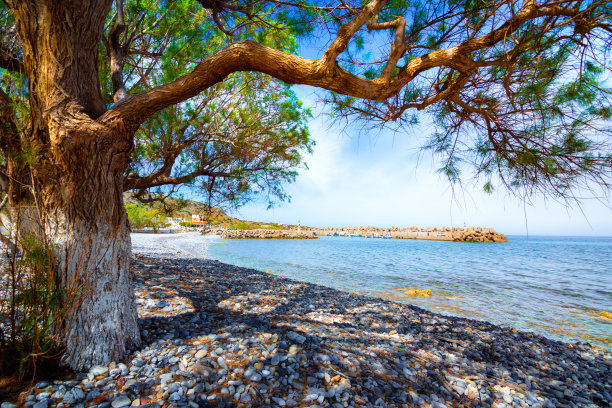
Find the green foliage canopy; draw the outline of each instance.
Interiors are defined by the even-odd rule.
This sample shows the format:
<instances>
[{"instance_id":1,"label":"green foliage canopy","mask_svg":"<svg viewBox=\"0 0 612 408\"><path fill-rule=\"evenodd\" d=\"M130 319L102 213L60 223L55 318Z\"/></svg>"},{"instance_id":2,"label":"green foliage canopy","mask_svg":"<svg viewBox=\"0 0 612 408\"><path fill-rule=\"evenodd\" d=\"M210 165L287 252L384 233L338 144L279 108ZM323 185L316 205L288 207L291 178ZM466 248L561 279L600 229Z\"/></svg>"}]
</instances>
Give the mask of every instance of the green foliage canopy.
<instances>
[{"instance_id":1,"label":"green foliage canopy","mask_svg":"<svg viewBox=\"0 0 612 408\"><path fill-rule=\"evenodd\" d=\"M126 180L126 187L133 190L136 196L146 199L172 194L183 185L198 195L206 195L210 204L239 206L258 194L264 193L270 202L287 199L282 183L293 181L302 162L304 153L310 152L313 145L305 123L310 115L287 85L258 73L235 73L223 82L206 90L192 99L170 107L147 119L136 134L133 158ZM228 44L230 39L211 19L211 13L194 1L157 2L140 0L125 3L125 19L131 22L122 37L123 48L127 51L123 74L129 93L139 92L165 83L187 73L205 56ZM263 30L269 24L284 25L272 16L261 16L258 23L235 17L232 22L240 26L232 40L256 37L263 44L289 52L296 51L296 39L292 29ZM104 98L110 103L114 100L109 67L109 54L102 50L101 78ZM112 30L116 15L110 13L106 30Z\"/></svg>"},{"instance_id":2,"label":"green foliage canopy","mask_svg":"<svg viewBox=\"0 0 612 408\"><path fill-rule=\"evenodd\" d=\"M113 37L118 37L121 75L128 94L150 90L192 71L200 61L241 40L252 40L268 48L295 55L299 36L317 38L322 47L336 43L338 52L328 70L348 81L347 72L361 85L380 87L380 95L364 92L365 87L341 88L342 81L322 82L300 79L335 91L329 95L333 116L366 121L371 127L389 126L398 131L421 122L420 111L433 118L435 130L425 145L440 157L440 172L456 183L469 173L482 180L487 193L500 186L524 197L538 192L568 199L583 188L601 187L605 193L609 191L612 164L610 119L612 115L610 63L612 9L606 0L519 1L479 0L297 1L260 0L256 1L184 0L168 1L128 0L116 2L108 17L100 55L100 78L103 96L111 108L119 91L113 81ZM263 191L271 199L285 199L282 183L293 180L305 154L313 147L305 124L309 115L286 84L245 68L196 96L146 118L135 138L134 160L126 176L126 187L145 199L149 192L167 194L180 184L209 195L212 200L241 204ZM1 66L10 67L21 56L12 16L0 1L0 29L3 35ZM0 70L0 79L20 112L27 110L24 78L9 70ZM354 28L348 28L370 5L381 3L380 10ZM119 14L125 15L125 25L118 31Z\"/></svg>"},{"instance_id":3,"label":"green foliage canopy","mask_svg":"<svg viewBox=\"0 0 612 408\"><path fill-rule=\"evenodd\" d=\"M527 21L494 45L457 55L450 63L420 73L394 97L377 102L333 93L328 101L334 103L333 116L367 121L372 127L391 127L396 131L411 127L420 122L419 112L425 112L433 121L434 132L425 144L440 160L440 172L452 182L461 182L467 173L482 181L485 192L492 192L497 185L523 197L537 193L570 200L587 189L600 189L596 194L608 195L612 171L612 70L610 65L612 9L609 2L596 1L526 2L506 2L491 0L394 1L389 1L378 17L379 22L405 21L404 52L390 79L398 76L404 68L420 58L429 57L436 51L465 47L472 39L483 38L502 27L529 4L551 13ZM389 47L393 45L392 31L379 32L363 29L356 34L342 61L344 68L370 79L378 78L388 61Z\"/></svg>"}]
</instances>

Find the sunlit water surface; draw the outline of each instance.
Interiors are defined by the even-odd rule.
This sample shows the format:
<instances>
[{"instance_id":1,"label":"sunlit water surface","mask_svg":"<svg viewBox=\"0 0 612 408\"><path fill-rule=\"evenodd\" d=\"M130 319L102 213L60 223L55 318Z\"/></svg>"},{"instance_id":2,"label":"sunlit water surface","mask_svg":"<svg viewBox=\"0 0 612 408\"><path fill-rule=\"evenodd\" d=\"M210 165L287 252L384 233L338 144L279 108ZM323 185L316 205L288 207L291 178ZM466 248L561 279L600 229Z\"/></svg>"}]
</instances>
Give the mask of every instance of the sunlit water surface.
<instances>
[{"instance_id":1,"label":"sunlit water surface","mask_svg":"<svg viewBox=\"0 0 612 408\"><path fill-rule=\"evenodd\" d=\"M586 341L612 350L612 320L605 318L600 312L612 312L612 237L531 237L513 236L510 243L496 244L443 242L410 240L325 237L315 240L216 240L208 249L208 257L233 264L271 272L282 276L350 291L414 304L433 311L490 321L568 341ZM432 297L412 297L404 294L405 288L431 289Z\"/></svg>"}]
</instances>

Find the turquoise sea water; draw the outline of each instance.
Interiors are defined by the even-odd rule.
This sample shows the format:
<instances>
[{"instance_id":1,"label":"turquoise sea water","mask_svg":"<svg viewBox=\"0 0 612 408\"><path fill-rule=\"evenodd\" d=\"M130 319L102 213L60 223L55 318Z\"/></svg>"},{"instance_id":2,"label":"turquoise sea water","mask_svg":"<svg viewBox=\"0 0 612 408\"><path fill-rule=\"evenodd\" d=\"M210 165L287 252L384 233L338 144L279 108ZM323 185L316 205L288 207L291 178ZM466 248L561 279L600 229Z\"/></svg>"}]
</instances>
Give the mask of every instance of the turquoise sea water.
<instances>
[{"instance_id":1,"label":"turquoise sea water","mask_svg":"<svg viewBox=\"0 0 612 408\"><path fill-rule=\"evenodd\" d=\"M225 262L266 271L287 277L360 293L414 304L432 311L490 321L568 341L586 341L612 350L612 321L601 316L602 311L612 312L612 237L531 237L511 236L509 243L497 244L443 242L410 240L325 237L315 240L217 240L209 249L209 257ZM428 298L406 296L400 288L432 289L432 296Z\"/></svg>"}]
</instances>

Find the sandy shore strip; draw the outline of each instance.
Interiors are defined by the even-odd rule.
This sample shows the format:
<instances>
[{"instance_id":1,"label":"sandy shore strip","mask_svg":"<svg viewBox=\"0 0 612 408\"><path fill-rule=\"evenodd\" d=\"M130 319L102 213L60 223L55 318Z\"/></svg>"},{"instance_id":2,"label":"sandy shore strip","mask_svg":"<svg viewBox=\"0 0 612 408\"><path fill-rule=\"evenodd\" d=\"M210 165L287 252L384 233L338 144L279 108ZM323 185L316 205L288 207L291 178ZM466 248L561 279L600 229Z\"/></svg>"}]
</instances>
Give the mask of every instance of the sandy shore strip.
<instances>
[{"instance_id":1,"label":"sandy shore strip","mask_svg":"<svg viewBox=\"0 0 612 408\"><path fill-rule=\"evenodd\" d=\"M95 367L66 381L40 382L21 398L25 405L37 408L87 406L122 408L127 406L164 407L434 407L609 407L612 403L612 357L609 352L583 344L569 344L485 322L439 315L408 305L349 293L192 256L204 248L193 247L187 252L183 243L189 236L134 235L134 268L140 319L145 344L126 361Z\"/></svg>"},{"instance_id":2,"label":"sandy shore strip","mask_svg":"<svg viewBox=\"0 0 612 408\"><path fill-rule=\"evenodd\" d=\"M199 232L187 232L185 233L157 234L145 233L132 233L131 236L133 254L137 254L174 259L194 258L200 258L204 259L208 258L208 248L211 243L219 239L219 236L212 234L204 235Z\"/></svg>"}]
</instances>

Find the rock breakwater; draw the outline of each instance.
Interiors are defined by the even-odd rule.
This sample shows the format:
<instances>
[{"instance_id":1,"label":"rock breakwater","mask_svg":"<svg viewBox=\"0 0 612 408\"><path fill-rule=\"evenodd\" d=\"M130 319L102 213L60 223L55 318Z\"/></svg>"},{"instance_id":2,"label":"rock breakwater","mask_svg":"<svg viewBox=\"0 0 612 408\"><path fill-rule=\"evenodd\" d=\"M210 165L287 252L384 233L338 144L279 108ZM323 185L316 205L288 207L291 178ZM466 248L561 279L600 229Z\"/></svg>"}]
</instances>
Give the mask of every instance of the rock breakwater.
<instances>
[{"instance_id":1,"label":"rock breakwater","mask_svg":"<svg viewBox=\"0 0 612 408\"><path fill-rule=\"evenodd\" d=\"M294 230L270 230L264 229L242 230L221 229L219 230L212 230L213 233L227 239L316 239L319 237L312 231L303 231L299 232Z\"/></svg>"},{"instance_id":2,"label":"rock breakwater","mask_svg":"<svg viewBox=\"0 0 612 408\"><path fill-rule=\"evenodd\" d=\"M367 238L384 238L405 239L428 240L446 241L467 242L508 242L507 237L491 228L472 227L466 228L448 228L444 227L440 228L415 228L417 227L403 228L394 227L388 228L366 227L336 228L314 229L309 230L319 235L349 236L356 235Z\"/></svg>"},{"instance_id":3,"label":"rock breakwater","mask_svg":"<svg viewBox=\"0 0 612 408\"><path fill-rule=\"evenodd\" d=\"M26 406L118 408L136 406L149 408L172 407L389 407L589 407L605 407L612 403L610 377L612 358L609 353L583 344L568 344L484 322L435 314L413 306L348 293L213 261L179 257L175 252L174 259L136 255L133 262L141 329L146 344L123 362L112 362L62 381L41 381L18 399Z\"/></svg>"}]
</instances>

